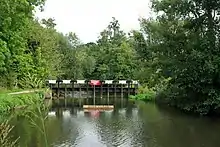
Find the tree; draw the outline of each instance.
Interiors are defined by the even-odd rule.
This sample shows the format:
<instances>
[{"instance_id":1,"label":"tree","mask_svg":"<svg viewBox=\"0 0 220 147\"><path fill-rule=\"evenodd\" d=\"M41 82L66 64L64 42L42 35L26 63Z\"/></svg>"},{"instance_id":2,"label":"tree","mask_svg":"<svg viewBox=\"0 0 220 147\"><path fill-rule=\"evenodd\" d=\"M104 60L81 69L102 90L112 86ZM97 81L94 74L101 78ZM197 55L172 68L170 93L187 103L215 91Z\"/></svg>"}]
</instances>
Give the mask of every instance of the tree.
<instances>
[{"instance_id":1,"label":"tree","mask_svg":"<svg viewBox=\"0 0 220 147\"><path fill-rule=\"evenodd\" d=\"M42 22L40 22L46 26L46 28L48 28L54 29L55 25L56 27L55 19L51 18L48 19L46 20L47 19L42 19Z\"/></svg>"},{"instance_id":2,"label":"tree","mask_svg":"<svg viewBox=\"0 0 220 147\"><path fill-rule=\"evenodd\" d=\"M217 6L220 1L210 1L206 0L199 2L195 0L181 1L161 0L163 1L153 0L152 5L153 10L157 13L157 19L154 21L142 21L142 28L146 31L148 43L147 42L148 48L153 48L154 57L157 61L157 67L160 67L161 73L165 76L169 75L172 79L169 87L166 91L167 95L166 101L171 105L173 105L185 110L197 112L206 114L214 111L219 108L219 98L220 94L218 89L219 87L219 62L220 57L219 50L219 43L216 38L219 38L219 16L218 14L220 9Z\"/></svg>"},{"instance_id":3,"label":"tree","mask_svg":"<svg viewBox=\"0 0 220 147\"><path fill-rule=\"evenodd\" d=\"M1 64L0 68L1 73L0 74L2 78L2 81L0 82L1 86L11 87L17 84L17 76L21 73L21 69L25 66L27 66L27 60L29 60L25 53L27 43L26 39L28 24L31 19L33 19L33 14L32 12L35 6L39 6L43 4L45 2L41 0L29 1L22 1L18 3L14 0L9 1L5 0L0 1L1 12L0 21L1 22L0 27L0 34L1 56L0 62Z\"/></svg>"}]
</instances>

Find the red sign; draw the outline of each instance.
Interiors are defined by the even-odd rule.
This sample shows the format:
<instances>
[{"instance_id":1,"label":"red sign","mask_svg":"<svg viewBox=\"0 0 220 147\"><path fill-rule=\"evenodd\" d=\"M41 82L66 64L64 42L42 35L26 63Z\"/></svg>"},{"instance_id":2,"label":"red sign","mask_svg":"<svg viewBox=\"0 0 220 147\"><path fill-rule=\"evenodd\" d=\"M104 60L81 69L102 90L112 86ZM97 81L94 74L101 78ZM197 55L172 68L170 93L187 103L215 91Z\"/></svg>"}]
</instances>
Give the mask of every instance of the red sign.
<instances>
[{"instance_id":1,"label":"red sign","mask_svg":"<svg viewBox=\"0 0 220 147\"><path fill-rule=\"evenodd\" d=\"M101 85L101 81L99 80L91 80L90 83L90 85L95 86L100 86Z\"/></svg>"}]
</instances>

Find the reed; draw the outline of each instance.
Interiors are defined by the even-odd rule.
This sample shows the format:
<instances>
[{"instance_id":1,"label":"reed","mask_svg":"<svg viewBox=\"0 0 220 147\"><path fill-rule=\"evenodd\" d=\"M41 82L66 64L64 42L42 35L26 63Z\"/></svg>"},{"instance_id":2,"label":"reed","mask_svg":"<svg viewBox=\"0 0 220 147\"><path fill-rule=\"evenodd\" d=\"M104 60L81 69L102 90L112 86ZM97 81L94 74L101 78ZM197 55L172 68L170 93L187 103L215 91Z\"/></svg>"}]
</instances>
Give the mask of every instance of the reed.
<instances>
[{"instance_id":1,"label":"reed","mask_svg":"<svg viewBox=\"0 0 220 147\"><path fill-rule=\"evenodd\" d=\"M6 121L0 124L0 135L1 133L0 138L0 146L3 147L16 147L16 144L19 138L15 139L17 140L11 141L13 140L11 135L10 137L10 134L12 130L14 127L15 126L11 126L8 121Z\"/></svg>"},{"instance_id":2,"label":"reed","mask_svg":"<svg viewBox=\"0 0 220 147\"><path fill-rule=\"evenodd\" d=\"M48 139L47 137L46 124L45 126L46 122L46 121L48 117L47 112L49 111L49 107L45 106L43 103L39 103L36 105L36 109L33 110L29 110L26 114L26 118L28 118L30 122L30 124L34 127L40 132L43 137L44 143L44 147L49 147Z\"/></svg>"}]
</instances>

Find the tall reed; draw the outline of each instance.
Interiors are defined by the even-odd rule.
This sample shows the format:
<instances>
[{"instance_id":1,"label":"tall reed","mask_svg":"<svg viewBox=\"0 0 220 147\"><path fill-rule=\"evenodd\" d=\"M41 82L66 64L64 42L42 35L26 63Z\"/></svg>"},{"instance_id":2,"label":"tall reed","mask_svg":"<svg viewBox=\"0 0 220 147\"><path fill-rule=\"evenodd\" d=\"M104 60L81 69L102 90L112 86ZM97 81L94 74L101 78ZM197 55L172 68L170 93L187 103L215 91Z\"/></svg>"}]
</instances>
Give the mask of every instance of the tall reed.
<instances>
[{"instance_id":1,"label":"tall reed","mask_svg":"<svg viewBox=\"0 0 220 147\"><path fill-rule=\"evenodd\" d=\"M49 110L48 106L47 108L43 103L39 103L36 105L36 109L28 111L27 115L26 113L26 118L28 118L30 122L31 125L35 127L39 132L40 130L41 135L43 136L44 142L44 147L49 147L49 145L47 135L46 127L45 123L46 125L46 120L48 116L47 113Z\"/></svg>"},{"instance_id":2,"label":"tall reed","mask_svg":"<svg viewBox=\"0 0 220 147\"><path fill-rule=\"evenodd\" d=\"M15 126L11 126L8 121L6 121L0 124L0 135L1 133L0 138L0 146L3 147L16 147L16 144L19 138L15 139L17 140L11 141L13 140L11 135L10 137L10 134L12 130L14 127Z\"/></svg>"}]
</instances>

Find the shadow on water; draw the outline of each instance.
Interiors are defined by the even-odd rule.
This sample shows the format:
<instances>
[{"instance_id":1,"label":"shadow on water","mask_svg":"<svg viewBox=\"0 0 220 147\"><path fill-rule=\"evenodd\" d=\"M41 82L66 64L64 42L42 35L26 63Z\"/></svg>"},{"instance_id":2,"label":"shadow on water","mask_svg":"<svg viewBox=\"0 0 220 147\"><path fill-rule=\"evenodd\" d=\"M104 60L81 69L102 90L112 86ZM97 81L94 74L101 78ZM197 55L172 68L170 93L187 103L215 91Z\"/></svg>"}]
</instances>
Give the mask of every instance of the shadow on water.
<instances>
[{"instance_id":1,"label":"shadow on water","mask_svg":"<svg viewBox=\"0 0 220 147\"><path fill-rule=\"evenodd\" d=\"M138 110L145 112L144 116L145 120L144 123L150 126L149 128L145 127L147 134L151 134L155 141L157 145L164 147L185 147L183 146L192 147L216 147L220 146L220 141L218 137L220 134L220 119L216 118L205 117L192 115L187 114L179 111L173 108L165 107L160 107L156 105L148 104L143 104L143 107Z\"/></svg>"},{"instance_id":2,"label":"shadow on water","mask_svg":"<svg viewBox=\"0 0 220 147\"><path fill-rule=\"evenodd\" d=\"M220 134L220 119L212 119L204 117L197 117L184 114L173 109L159 107L154 104L141 102L128 101L127 99L117 98L96 98L96 104L102 104L113 105L116 107L111 111L95 111L85 112L82 108L83 105L92 104L94 103L93 99L79 99L55 100L46 120L46 128L49 145L56 147L64 147L68 146L73 147L88 147L92 146L99 147L110 147L114 146L131 147L220 147L220 141L218 137ZM20 146L41 147L43 146L43 141L40 132L35 128L29 125L27 120L23 117L16 117L12 123L15 124L14 135L16 136L20 136Z\"/></svg>"}]
</instances>

